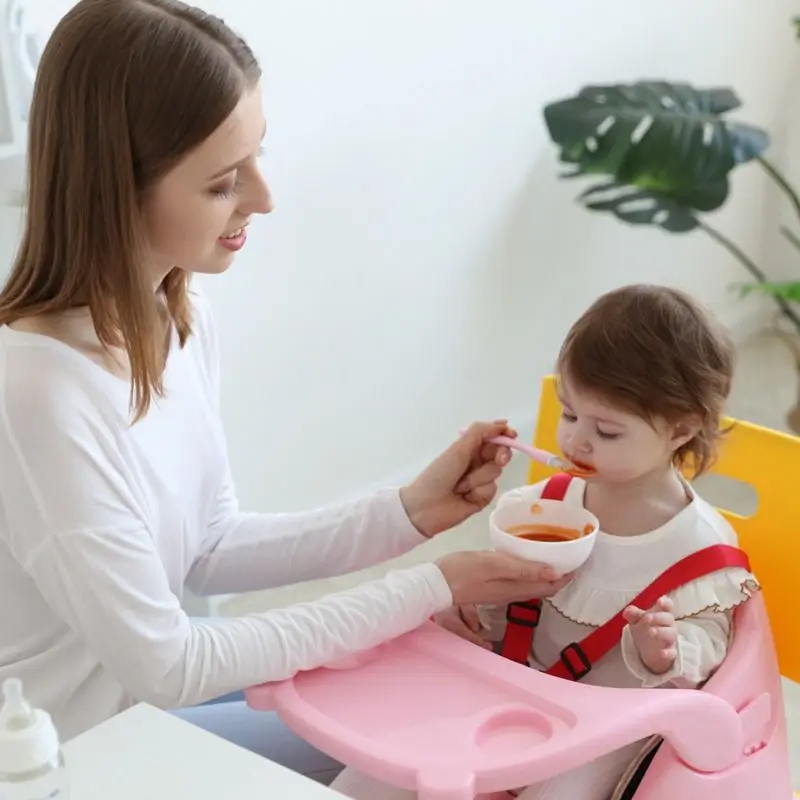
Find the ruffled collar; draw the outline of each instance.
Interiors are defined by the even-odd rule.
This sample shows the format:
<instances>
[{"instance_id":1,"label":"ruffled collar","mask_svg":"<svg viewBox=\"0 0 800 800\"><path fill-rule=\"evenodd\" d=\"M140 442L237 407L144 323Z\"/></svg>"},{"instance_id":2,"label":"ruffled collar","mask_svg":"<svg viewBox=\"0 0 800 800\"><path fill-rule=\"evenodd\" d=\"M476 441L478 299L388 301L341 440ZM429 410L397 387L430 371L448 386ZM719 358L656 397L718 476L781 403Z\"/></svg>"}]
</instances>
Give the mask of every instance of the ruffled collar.
<instances>
[{"instance_id":1,"label":"ruffled collar","mask_svg":"<svg viewBox=\"0 0 800 800\"><path fill-rule=\"evenodd\" d=\"M663 526L641 535L625 537L600 532L592 554L586 564L577 571L574 580L560 592L548 601L560 614L577 623L599 627L630 603L641 591L670 566L685 557L706 547L718 544L737 545L735 532L719 513L698 495L687 482L686 486L691 502ZM683 586L671 595L677 618L686 618L711 609L726 611L747 600L759 587L755 578L744 569L727 569ZM564 501L583 505L585 482L575 479L570 486Z\"/></svg>"}]
</instances>

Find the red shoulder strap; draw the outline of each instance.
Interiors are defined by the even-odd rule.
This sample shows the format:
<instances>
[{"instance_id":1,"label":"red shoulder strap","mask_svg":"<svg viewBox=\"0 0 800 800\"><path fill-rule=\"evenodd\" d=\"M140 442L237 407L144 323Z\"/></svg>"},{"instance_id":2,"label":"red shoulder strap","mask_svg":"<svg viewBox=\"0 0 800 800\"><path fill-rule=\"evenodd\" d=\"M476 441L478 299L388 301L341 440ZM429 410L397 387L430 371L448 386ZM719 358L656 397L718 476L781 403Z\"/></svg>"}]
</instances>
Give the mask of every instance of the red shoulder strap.
<instances>
[{"instance_id":1,"label":"red shoulder strap","mask_svg":"<svg viewBox=\"0 0 800 800\"><path fill-rule=\"evenodd\" d=\"M533 599L529 601L509 605L506 614L507 625L500 650L500 655L519 663L526 664L533 642L535 628L538 624L541 608L541 600ZM572 479L571 475L564 473L560 473L551 477L544 486L541 496L542 499L560 501L564 499Z\"/></svg>"},{"instance_id":2,"label":"red shoulder strap","mask_svg":"<svg viewBox=\"0 0 800 800\"><path fill-rule=\"evenodd\" d=\"M738 548L726 545L714 545L689 555L669 568L635 598L631 604L646 610L652 608L661 597L672 592L686 584L723 569L739 567L750 571L750 563L746 554ZM595 630L579 643L573 643L564 648L558 662L545 672L550 675L575 680L579 680L591 671L592 666L619 643L626 623L623 617L623 609L603 626Z\"/></svg>"},{"instance_id":3,"label":"red shoulder strap","mask_svg":"<svg viewBox=\"0 0 800 800\"><path fill-rule=\"evenodd\" d=\"M565 497L572 480L572 476L566 473L558 473L550 478L546 483L542 491L541 499L562 501Z\"/></svg>"}]
</instances>

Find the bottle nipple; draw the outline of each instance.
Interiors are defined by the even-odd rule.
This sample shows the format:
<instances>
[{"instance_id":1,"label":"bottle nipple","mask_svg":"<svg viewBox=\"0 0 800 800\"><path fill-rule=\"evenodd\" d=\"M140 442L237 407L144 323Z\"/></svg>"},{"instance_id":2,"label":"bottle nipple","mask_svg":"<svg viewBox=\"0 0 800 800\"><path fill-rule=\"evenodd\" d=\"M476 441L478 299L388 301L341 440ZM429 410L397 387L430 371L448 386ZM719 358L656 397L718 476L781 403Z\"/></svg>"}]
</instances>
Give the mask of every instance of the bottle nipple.
<instances>
[{"instance_id":1,"label":"bottle nipple","mask_svg":"<svg viewBox=\"0 0 800 800\"><path fill-rule=\"evenodd\" d=\"M0 729L7 731L18 731L30 726L35 721L33 711L23 695L21 681L16 678L9 678L3 683L2 690L4 702L0 710Z\"/></svg>"}]
</instances>

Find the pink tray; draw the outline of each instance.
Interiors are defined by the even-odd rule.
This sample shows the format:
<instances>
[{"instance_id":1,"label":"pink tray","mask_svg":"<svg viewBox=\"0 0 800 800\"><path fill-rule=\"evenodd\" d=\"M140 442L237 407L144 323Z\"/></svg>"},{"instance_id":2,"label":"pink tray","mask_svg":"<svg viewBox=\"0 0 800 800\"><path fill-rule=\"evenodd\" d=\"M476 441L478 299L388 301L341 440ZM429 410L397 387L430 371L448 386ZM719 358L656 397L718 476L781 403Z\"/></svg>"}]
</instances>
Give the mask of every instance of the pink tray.
<instances>
[{"instance_id":1,"label":"pink tray","mask_svg":"<svg viewBox=\"0 0 800 800\"><path fill-rule=\"evenodd\" d=\"M689 767L705 773L729 768L741 756L744 738L741 717L726 701L705 692L624 690L587 686L544 675L484 651L429 623L416 631L338 665L302 673L287 681L250 688L246 694L251 708L277 711L290 728L315 746L346 764L397 786L418 791L427 800L471 800L476 795L539 782L650 735L661 734Z\"/></svg>"}]
</instances>

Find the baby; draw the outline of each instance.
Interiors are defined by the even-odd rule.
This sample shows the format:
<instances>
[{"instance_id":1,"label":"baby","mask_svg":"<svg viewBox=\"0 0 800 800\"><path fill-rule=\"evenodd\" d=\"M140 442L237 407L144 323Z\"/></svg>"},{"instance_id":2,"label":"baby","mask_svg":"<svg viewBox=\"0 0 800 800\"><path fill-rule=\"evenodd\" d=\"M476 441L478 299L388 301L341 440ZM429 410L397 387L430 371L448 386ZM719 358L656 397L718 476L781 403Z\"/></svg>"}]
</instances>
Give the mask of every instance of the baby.
<instances>
[{"instance_id":1,"label":"baby","mask_svg":"<svg viewBox=\"0 0 800 800\"><path fill-rule=\"evenodd\" d=\"M712 318L683 293L659 286L628 286L599 298L570 329L557 361L558 389L563 411L558 430L558 445L567 458L593 467L597 474L585 480L573 478L563 501L583 506L599 518L601 531L589 560L574 573L572 583L544 603L527 664L543 670L558 662L565 646L581 640L623 610L626 623L621 641L580 678L583 683L622 688L699 688L723 662L731 639L733 610L759 588L754 576L742 567L728 567L686 584L646 609L633 606L632 601L670 566L709 546L738 544L732 527L682 478L681 469L690 467L695 476L705 472L715 460L722 410L730 390L734 357L730 341ZM641 741L547 781L509 793L521 800L607 800L642 747ZM449 630L486 647L497 646L505 634L507 608L461 607L442 614L437 621ZM346 769L332 787L355 800L406 800L415 794L389 787ZM547 481L507 493L498 501L539 499Z\"/></svg>"}]
</instances>

